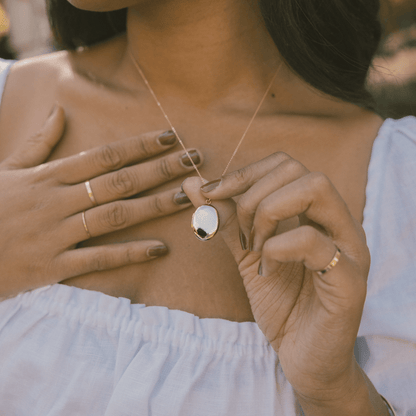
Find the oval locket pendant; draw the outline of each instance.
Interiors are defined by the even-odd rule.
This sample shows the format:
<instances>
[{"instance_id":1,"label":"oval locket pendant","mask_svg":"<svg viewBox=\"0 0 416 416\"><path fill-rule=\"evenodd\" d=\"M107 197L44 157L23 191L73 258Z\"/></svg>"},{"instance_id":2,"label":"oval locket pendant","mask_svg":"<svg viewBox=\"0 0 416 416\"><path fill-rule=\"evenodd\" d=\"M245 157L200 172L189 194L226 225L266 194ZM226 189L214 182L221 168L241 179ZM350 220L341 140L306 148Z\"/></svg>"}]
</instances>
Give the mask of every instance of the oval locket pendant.
<instances>
[{"instance_id":1,"label":"oval locket pendant","mask_svg":"<svg viewBox=\"0 0 416 416\"><path fill-rule=\"evenodd\" d=\"M192 217L191 226L194 233L199 240L204 241L211 240L217 232L219 228L219 215L217 209L211 205L202 205L195 211Z\"/></svg>"}]
</instances>

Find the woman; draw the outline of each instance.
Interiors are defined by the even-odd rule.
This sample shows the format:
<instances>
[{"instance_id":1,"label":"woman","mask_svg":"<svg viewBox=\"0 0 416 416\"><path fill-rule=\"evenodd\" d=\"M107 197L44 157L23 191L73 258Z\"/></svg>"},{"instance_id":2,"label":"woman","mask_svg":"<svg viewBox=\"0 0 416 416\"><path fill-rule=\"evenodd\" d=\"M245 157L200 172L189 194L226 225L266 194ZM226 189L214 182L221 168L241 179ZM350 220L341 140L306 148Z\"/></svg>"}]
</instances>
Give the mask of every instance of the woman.
<instances>
[{"instance_id":1,"label":"woman","mask_svg":"<svg viewBox=\"0 0 416 416\"><path fill-rule=\"evenodd\" d=\"M139 201L118 202L106 230L100 214L117 194L121 199L157 185L135 168L106 180L104 171L76 165L67 178L58 180L61 194L51 192L47 203L68 194L65 225L73 231L73 241L87 240L82 247L158 238L171 250L164 258L100 273L101 260L85 274L63 281L65 265L53 270L61 277L48 277L34 285L62 282L2 301L2 411L14 414L181 414L388 415L390 411L380 393L404 414L416 407L411 389L414 357L401 340L414 342L398 306L386 308L384 296L367 297L369 310L361 323L371 258L362 226L365 206L372 223L371 243L389 237L394 245L371 253L382 282L403 287L416 267L410 256L400 271L392 252L403 243L400 227L387 227L385 206L405 207L399 181L382 194L378 174L393 170L386 149L393 137L407 138L392 154L403 156L401 168L413 169L403 164L415 155L414 119L385 122L372 111L371 97L365 91L365 78L379 38L378 1L303 2L195 1L83 0L57 1L48 4L56 38L69 50L12 65L4 92L0 122L5 139L1 151L4 159L40 126L56 99L67 115L67 127L50 160L55 160L127 137L173 127L193 151L194 164L206 159L200 174L210 182L201 187L200 177L183 182L183 190L197 208L209 198L220 216L220 233L211 242L197 242L190 229L190 211L131 226L140 216ZM388 347L408 358L393 377L378 356ZM32 170L36 184L55 181L60 161ZM266 90L267 97L230 165L230 173L218 181ZM353 353L357 333L366 336L360 350L371 354L357 362ZM169 190L172 184L162 184L142 197ZM157 99L173 124L167 123L153 100ZM111 164L114 169L133 163L138 157ZM25 290L23 277L10 291ZM409 193L416 186L410 178L404 189ZM388 344L384 337L393 334L400 340ZM381 320L383 308L389 311L390 320ZM379 210L376 201L390 196ZM16 123L16 107L23 122ZM237 208L231 198L240 195ZM92 46L76 50L82 43ZM387 382L401 387L393 390Z\"/></svg>"}]
</instances>

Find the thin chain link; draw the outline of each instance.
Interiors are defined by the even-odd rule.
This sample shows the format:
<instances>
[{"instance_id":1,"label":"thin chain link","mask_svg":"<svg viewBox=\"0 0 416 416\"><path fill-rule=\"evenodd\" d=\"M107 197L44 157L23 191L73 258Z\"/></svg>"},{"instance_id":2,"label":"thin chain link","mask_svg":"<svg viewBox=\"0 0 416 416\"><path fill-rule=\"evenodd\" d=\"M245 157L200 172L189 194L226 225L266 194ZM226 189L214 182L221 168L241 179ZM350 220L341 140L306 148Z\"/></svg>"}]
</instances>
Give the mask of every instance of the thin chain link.
<instances>
[{"instance_id":1,"label":"thin chain link","mask_svg":"<svg viewBox=\"0 0 416 416\"><path fill-rule=\"evenodd\" d=\"M175 134L178 140L192 164L192 165L199 176L203 184L206 183L199 171L197 167L190 156L184 144L172 123L160 103L157 97L146 78L141 68L130 50L129 51L130 56L135 66L149 90L155 101L169 125L171 129ZM221 176L224 176L228 169L232 161L243 141L260 108L268 94L279 71L282 65L282 61L278 67L267 89L255 111L246 129L243 134L226 167Z\"/></svg>"}]
</instances>

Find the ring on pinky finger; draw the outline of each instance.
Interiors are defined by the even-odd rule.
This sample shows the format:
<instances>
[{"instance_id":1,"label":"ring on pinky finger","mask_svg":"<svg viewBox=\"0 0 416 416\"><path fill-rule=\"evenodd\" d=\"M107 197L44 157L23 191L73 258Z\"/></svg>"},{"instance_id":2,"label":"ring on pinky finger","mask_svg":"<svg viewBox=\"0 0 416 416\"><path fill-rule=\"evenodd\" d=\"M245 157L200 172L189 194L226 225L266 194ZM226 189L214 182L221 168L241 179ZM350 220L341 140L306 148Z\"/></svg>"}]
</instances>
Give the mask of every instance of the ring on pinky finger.
<instances>
[{"instance_id":1,"label":"ring on pinky finger","mask_svg":"<svg viewBox=\"0 0 416 416\"><path fill-rule=\"evenodd\" d=\"M339 261L339 260L341 256L341 251L335 244L336 252L334 256L330 262L324 269L320 270L313 270L320 276L321 276L329 271L335 267Z\"/></svg>"},{"instance_id":2,"label":"ring on pinky finger","mask_svg":"<svg viewBox=\"0 0 416 416\"><path fill-rule=\"evenodd\" d=\"M304 225L276 236L272 237L265 242L262 251L262 260L259 266L258 274L264 277L268 275L270 270L277 266L278 263L287 263L294 262L303 263L306 268L317 273L321 278L323 274L327 273L337 265L340 259L340 250L331 239L309 225Z\"/></svg>"}]
</instances>

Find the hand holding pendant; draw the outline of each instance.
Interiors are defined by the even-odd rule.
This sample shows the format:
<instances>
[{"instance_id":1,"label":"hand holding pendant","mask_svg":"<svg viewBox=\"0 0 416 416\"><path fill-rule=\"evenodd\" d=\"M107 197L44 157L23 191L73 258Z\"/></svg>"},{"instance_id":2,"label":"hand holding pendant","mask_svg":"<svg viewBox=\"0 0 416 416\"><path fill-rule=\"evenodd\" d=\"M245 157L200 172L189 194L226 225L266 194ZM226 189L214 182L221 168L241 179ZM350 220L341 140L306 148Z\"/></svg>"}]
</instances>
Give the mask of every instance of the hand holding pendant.
<instances>
[{"instance_id":1,"label":"hand holding pendant","mask_svg":"<svg viewBox=\"0 0 416 416\"><path fill-rule=\"evenodd\" d=\"M303 165L286 154L280 152L223 177L214 188L209 183L201 187L199 178L189 178L182 184L186 193L196 208L204 203L209 197L219 213L221 225L220 233L233 254L242 277L256 322L278 354L285 375L299 396L307 397L319 401L336 400L345 394L345 388L362 379L353 352L366 296L366 286L370 263L370 256L364 232L360 224L352 216L346 204L328 177L319 172L311 172ZM299 225L288 231L276 234L280 221L299 218ZM338 246L342 253L336 266L322 276L314 271L324 269L333 258ZM241 234L246 237L241 240L250 244L250 250L244 250L240 242ZM240 196L237 204L231 197ZM205 188L211 188L210 192L202 192Z\"/></svg>"}]
</instances>

